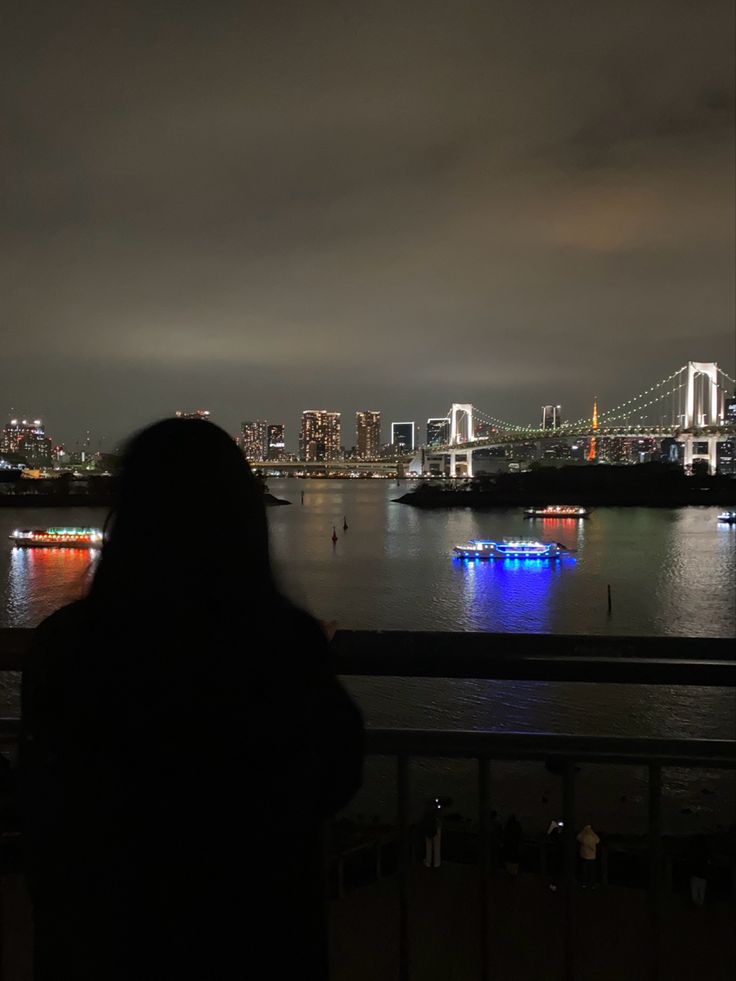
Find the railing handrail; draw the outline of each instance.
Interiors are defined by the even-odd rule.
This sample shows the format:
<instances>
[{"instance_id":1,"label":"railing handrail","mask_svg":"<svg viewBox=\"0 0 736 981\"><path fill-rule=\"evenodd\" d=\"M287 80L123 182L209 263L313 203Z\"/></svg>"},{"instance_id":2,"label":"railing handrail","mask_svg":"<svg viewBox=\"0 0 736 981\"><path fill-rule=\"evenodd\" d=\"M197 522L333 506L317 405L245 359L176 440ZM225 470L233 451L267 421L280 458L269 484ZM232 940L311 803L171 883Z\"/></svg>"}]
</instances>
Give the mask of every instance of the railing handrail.
<instances>
[{"instance_id":1,"label":"railing handrail","mask_svg":"<svg viewBox=\"0 0 736 981\"><path fill-rule=\"evenodd\" d=\"M342 630L334 637L332 649L339 674L346 676L418 677L683 685L736 687L736 661L731 640L724 638L628 637L500 633ZM0 670L20 671L34 631L22 628L1 628L0 633Z\"/></svg>"},{"instance_id":2,"label":"railing handrail","mask_svg":"<svg viewBox=\"0 0 736 981\"><path fill-rule=\"evenodd\" d=\"M654 763L663 766L736 768L736 740L692 738L665 739L650 737L630 737L562 734L558 733L427 729L368 729L366 733L366 751L368 755L424 757L507 759L517 761L567 761L634 765Z\"/></svg>"},{"instance_id":3,"label":"railing handrail","mask_svg":"<svg viewBox=\"0 0 736 981\"><path fill-rule=\"evenodd\" d=\"M736 768L736 740L689 738L666 739L651 737L628 737L555 733L444 729L388 729L368 728L365 734L366 755L474 759L485 758L493 760L598 763L640 765L655 763L661 766L702 767L725 769ZM12 740L18 737L19 722L18 718L0 718L0 739Z\"/></svg>"}]
</instances>

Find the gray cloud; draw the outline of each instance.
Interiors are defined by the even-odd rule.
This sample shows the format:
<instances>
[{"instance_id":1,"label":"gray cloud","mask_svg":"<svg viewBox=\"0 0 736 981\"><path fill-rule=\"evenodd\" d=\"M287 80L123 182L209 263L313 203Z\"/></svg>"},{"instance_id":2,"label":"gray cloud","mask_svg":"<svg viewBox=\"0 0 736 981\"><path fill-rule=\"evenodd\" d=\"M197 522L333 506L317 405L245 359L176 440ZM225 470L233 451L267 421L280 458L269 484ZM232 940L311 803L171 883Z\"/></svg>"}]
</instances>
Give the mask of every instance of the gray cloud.
<instances>
[{"instance_id":1,"label":"gray cloud","mask_svg":"<svg viewBox=\"0 0 736 981\"><path fill-rule=\"evenodd\" d=\"M570 417L585 412L594 393L611 404L648 385L688 359L721 361L733 374L733 11L730 2L505 2L150 4L131 2L51 4L29 0L6 14L3 58L3 197L0 238L3 350L0 378L6 408L45 414L53 431L68 440L87 425L114 435L184 404L207 404L228 428L256 414L286 420L293 440L299 409L316 403L346 412L369 405L392 417L421 419L445 410L451 400L472 400L491 413L522 422L536 417L541 401L562 401Z\"/></svg>"}]
</instances>

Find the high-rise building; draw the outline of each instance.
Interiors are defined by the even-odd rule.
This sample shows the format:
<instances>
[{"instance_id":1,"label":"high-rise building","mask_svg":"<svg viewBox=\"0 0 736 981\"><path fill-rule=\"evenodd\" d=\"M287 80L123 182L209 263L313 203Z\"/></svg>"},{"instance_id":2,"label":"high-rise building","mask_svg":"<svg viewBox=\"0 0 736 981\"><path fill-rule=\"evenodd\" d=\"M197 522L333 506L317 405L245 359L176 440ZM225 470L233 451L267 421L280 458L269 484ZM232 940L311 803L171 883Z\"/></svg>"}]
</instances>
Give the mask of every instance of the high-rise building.
<instances>
[{"instance_id":1,"label":"high-rise building","mask_svg":"<svg viewBox=\"0 0 736 981\"><path fill-rule=\"evenodd\" d=\"M366 410L356 411L356 447L358 460L375 460L379 457L381 445L381 411Z\"/></svg>"},{"instance_id":2,"label":"high-rise building","mask_svg":"<svg viewBox=\"0 0 736 981\"><path fill-rule=\"evenodd\" d=\"M327 461L339 459L341 451L341 417L339 412L323 410L303 410L302 415L299 444L301 459L308 462Z\"/></svg>"},{"instance_id":3,"label":"high-rise building","mask_svg":"<svg viewBox=\"0 0 736 981\"><path fill-rule=\"evenodd\" d=\"M241 422L241 448L247 461L261 461L266 459L267 452L268 437L267 433L268 427L266 420L256 420Z\"/></svg>"},{"instance_id":4,"label":"high-rise building","mask_svg":"<svg viewBox=\"0 0 736 981\"><path fill-rule=\"evenodd\" d=\"M401 452L410 452L414 450L415 446L415 424L412 420L411 422L391 422L391 443L394 448Z\"/></svg>"},{"instance_id":5,"label":"high-rise building","mask_svg":"<svg viewBox=\"0 0 736 981\"><path fill-rule=\"evenodd\" d=\"M23 457L29 467L48 466L52 461L52 441L45 433L45 429L41 420L11 419L9 423L5 425L0 442L0 453L7 454L17 454Z\"/></svg>"},{"instance_id":6,"label":"high-rise building","mask_svg":"<svg viewBox=\"0 0 736 981\"><path fill-rule=\"evenodd\" d=\"M450 421L445 417L440 418L430 418L427 420L426 435L426 442L427 446L434 446L447 444L449 440L450 430Z\"/></svg>"},{"instance_id":7,"label":"high-rise building","mask_svg":"<svg viewBox=\"0 0 736 981\"><path fill-rule=\"evenodd\" d=\"M204 421L208 420L210 416L209 410L201 409L194 410L176 410L176 418L188 419L192 419Z\"/></svg>"},{"instance_id":8,"label":"high-rise building","mask_svg":"<svg viewBox=\"0 0 736 981\"><path fill-rule=\"evenodd\" d=\"M561 424L561 405L546 405L542 407L542 429L546 430L559 428Z\"/></svg>"},{"instance_id":9,"label":"high-rise building","mask_svg":"<svg viewBox=\"0 0 736 981\"><path fill-rule=\"evenodd\" d=\"M285 426L282 424L269 424L267 427L267 446L266 459L271 460L280 461L285 458Z\"/></svg>"},{"instance_id":10,"label":"high-rise building","mask_svg":"<svg viewBox=\"0 0 736 981\"><path fill-rule=\"evenodd\" d=\"M733 397L725 399L724 408L724 423L736 425L736 394Z\"/></svg>"}]
</instances>

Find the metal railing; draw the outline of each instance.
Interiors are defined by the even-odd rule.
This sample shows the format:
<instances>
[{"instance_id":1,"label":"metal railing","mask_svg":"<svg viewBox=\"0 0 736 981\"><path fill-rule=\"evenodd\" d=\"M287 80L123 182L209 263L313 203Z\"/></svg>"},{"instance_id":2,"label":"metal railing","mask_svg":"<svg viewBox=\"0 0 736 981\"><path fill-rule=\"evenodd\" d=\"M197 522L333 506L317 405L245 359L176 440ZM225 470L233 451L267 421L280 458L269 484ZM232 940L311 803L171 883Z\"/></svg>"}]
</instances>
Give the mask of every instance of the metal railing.
<instances>
[{"instance_id":1,"label":"metal railing","mask_svg":"<svg viewBox=\"0 0 736 981\"><path fill-rule=\"evenodd\" d=\"M396 758L399 919L399 976L402 981L411 981L411 953L409 940L410 800L410 760L437 757L477 761L480 890L479 939L482 981L491 979L491 953L489 940L490 816L491 769L493 761L554 761L562 779L563 818L564 974L567 981L575 979L575 766L583 762L645 766L648 771L648 865L651 951L649 977L655 981L662 977L663 824L662 811L662 768L667 767L736 769L736 740L635 738L500 732L392 729L368 729L365 748L369 755ZM730 640L711 639L611 637L359 631L340 631L332 646L337 670L343 676L375 676L529 680L736 687L736 665ZM21 670L31 631L0 629L0 670ZM17 720L0 719L0 737L11 740L17 732Z\"/></svg>"}]
</instances>

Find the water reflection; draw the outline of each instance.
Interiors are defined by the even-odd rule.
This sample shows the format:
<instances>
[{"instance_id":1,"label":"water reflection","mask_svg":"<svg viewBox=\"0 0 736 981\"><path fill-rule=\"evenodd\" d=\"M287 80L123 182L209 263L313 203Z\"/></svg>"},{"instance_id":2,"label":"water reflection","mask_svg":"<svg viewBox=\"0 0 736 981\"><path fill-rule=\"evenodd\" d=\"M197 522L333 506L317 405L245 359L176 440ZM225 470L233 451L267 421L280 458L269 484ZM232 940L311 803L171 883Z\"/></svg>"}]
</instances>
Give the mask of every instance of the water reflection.
<instances>
[{"instance_id":1,"label":"water reflection","mask_svg":"<svg viewBox=\"0 0 736 981\"><path fill-rule=\"evenodd\" d=\"M460 579L466 620L470 629L494 631L502 631L512 629L527 632L543 632L549 630L556 594L561 578L573 570L576 564L574 556L569 555L556 561L538 559L470 560L456 557L452 560L454 576Z\"/></svg>"},{"instance_id":2,"label":"water reflection","mask_svg":"<svg viewBox=\"0 0 736 981\"><path fill-rule=\"evenodd\" d=\"M13 547L10 551L5 619L6 626L25 626L34 625L64 604L80 597L86 592L93 567L98 557L99 552L70 548L29 548Z\"/></svg>"}]
</instances>

